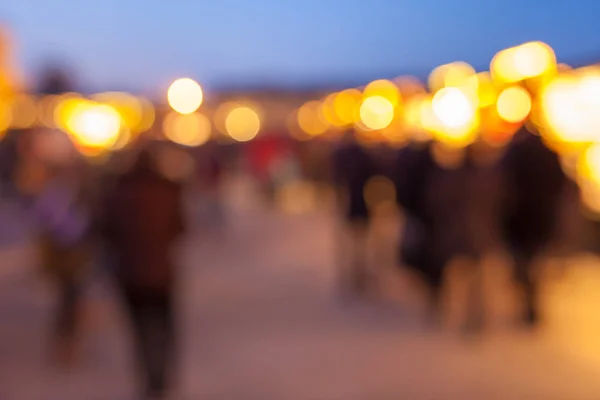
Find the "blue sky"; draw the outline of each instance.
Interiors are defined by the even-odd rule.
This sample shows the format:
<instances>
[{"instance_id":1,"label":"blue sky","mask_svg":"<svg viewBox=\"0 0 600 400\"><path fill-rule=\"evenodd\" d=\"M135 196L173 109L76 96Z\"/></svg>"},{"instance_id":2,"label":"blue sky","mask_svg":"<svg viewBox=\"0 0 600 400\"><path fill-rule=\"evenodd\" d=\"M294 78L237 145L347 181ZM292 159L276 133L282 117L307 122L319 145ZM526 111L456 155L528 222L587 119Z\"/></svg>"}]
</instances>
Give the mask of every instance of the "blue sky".
<instances>
[{"instance_id":1,"label":"blue sky","mask_svg":"<svg viewBox=\"0 0 600 400\"><path fill-rule=\"evenodd\" d=\"M197 79L210 87L229 84L252 84L256 82L292 85L311 84L338 80L361 81L408 72L424 73L436 65L456 60L463 60L484 68L497 50L531 40L542 40L554 47L560 59L567 61L600 57L600 31L597 26L600 15L600 0L265 0L3 0L0 4L0 20L8 24L17 40L19 61L30 76L45 59L63 57L68 60L82 82L96 88L126 88L141 89L162 88L173 78L184 75Z\"/></svg>"}]
</instances>

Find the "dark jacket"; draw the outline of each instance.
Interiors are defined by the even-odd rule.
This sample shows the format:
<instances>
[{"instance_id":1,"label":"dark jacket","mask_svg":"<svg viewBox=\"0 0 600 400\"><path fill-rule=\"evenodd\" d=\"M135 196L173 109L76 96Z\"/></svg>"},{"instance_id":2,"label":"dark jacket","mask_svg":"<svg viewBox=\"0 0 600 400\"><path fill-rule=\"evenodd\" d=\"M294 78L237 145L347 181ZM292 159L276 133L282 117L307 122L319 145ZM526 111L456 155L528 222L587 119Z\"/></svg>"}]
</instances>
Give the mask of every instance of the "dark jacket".
<instances>
[{"instance_id":1,"label":"dark jacket","mask_svg":"<svg viewBox=\"0 0 600 400\"><path fill-rule=\"evenodd\" d=\"M174 280L174 269L171 252L175 241L183 231L181 187L163 177L142 162L137 165L132 171L120 179L107 199L103 224L103 230L116 265L116 275L123 285L152 290L168 290Z\"/></svg>"},{"instance_id":2,"label":"dark jacket","mask_svg":"<svg viewBox=\"0 0 600 400\"><path fill-rule=\"evenodd\" d=\"M567 181L566 177L562 170L558 156L544 145L540 137L521 130L509 147L503 160L503 169L508 192L508 201L504 211L504 231L507 242L513 249L518 251L535 252L547 245L555 232L561 197Z\"/></svg>"},{"instance_id":3,"label":"dark jacket","mask_svg":"<svg viewBox=\"0 0 600 400\"><path fill-rule=\"evenodd\" d=\"M376 174L376 167L371 157L365 149L355 142L341 144L333 153L333 168L334 182L339 190L344 192L347 202L346 216L350 219L360 219L369 217L369 210L364 197L364 188L369 179Z\"/></svg>"}]
</instances>

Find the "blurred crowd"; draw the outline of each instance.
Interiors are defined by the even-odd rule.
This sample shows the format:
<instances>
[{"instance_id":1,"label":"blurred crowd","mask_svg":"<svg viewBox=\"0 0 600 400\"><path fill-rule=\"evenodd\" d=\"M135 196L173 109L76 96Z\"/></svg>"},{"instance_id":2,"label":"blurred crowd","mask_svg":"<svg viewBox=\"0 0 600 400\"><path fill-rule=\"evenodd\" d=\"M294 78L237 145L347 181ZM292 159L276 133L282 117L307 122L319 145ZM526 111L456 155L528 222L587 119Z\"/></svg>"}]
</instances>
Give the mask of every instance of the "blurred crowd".
<instances>
[{"instance_id":1,"label":"blurred crowd","mask_svg":"<svg viewBox=\"0 0 600 400\"><path fill-rule=\"evenodd\" d=\"M374 217L367 189L374 179L385 178L393 187L397 209L403 214L397 264L414 272L428 286L428 321L438 327L442 315L445 274L454 260L461 259L467 265L472 282L470 308L464 328L469 333L481 332L485 325L482 305L481 264L489 256L505 250L512 256L515 286L523 292L523 325L534 328L541 320L538 268L547 254L568 242L562 213L566 203L578 207L581 199L590 207L600 170L597 143L598 93L585 91L600 82L598 70L562 75L547 47L535 42L499 54L492 64L494 79L505 83L491 87L490 75L477 75L462 64L446 66L433 72L429 92L414 82L377 81L360 90L349 89L301 106L289 134L259 137L258 114L246 107L231 108L226 128L239 142L224 144L199 134L204 118L175 117L163 126L164 134L133 134L117 147L119 128L126 116L99 102L69 96L54 117L67 113L64 126L9 129L0 144L0 170L3 196L17 199L36 222L36 237L42 269L58 289L54 336L57 359L67 365L76 359L83 283L94 264L103 264L110 272L133 328L145 397L161 398L170 386L169 372L177 354L173 301L177 270L174 259L175 244L192 226L183 204L191 191L207 202L214 227L228 224L222 187L226 177L243 172L256 182L268 205L278 205L291 182L309 181L318 187L331 188L344 237L350 236L351 244L339 246L339 295L345 299L379 292L378 269L367 260L367 236ZM39 94L49 96L75 92L69 78L56 69L43 76ZM168 96L179 116L194 115L201 102L201 92L194 103L177 97L176 86ZM574 108L565 116L561 105L568 105L574 92L587 107ZM510 61L524 54L530 64L525 70ZM194 82L180 81L178 85L194 87ZM290 191L287 195L298 198L300 192Z\"/></svg>"}]
</instances>

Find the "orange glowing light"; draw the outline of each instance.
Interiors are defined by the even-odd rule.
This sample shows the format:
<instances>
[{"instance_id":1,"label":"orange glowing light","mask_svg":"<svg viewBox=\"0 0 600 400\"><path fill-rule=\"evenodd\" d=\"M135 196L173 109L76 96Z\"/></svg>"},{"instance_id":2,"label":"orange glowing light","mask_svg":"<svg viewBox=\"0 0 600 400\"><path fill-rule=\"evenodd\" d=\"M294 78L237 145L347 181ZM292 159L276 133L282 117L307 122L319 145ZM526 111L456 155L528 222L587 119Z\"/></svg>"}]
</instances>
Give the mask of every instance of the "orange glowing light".
<instances>
[{"instance_id":1,"label":"orange glowing light","mask_svg":"<svg viewBox=\"0 0 600 400\"><path fill-rule=\"evenodd\" d=\"M11 109L11 127L18 129L24 129L29 128L34 125L36 120L37 106L35 99L31 96L27 95L18 95L14 100Z\"/></svg>"},{"instance_id":2,"label":"orange glowing light","mask_svg":"<svg viewBox=\"0 0 600 400\"><path fill-rule=\"evenodd\" d=\"M363 92L363 98L366 98L378 96L385 99L395 107L399 105L401 101L401 97L400 92L397 86L392 82L388 80L382 79L381 80L377 80L370 83L366 86Z\"/></svg>"},{"instance_id":3,"label":"orange glowing light","mask_svg":"<svg viewBox=\"0 0 600 400\"><path fill-rule=\"evenodd\" d=\"M336 116L345 126L353 123L356 112L360 105L362 95L360 91L356 89L347 89L337 94L333 102L333 105Z\"/></svg>"},{"instance_id":4,"label":"orange glowing light","mask_svg":"<svg viewBox=\"0 0 600 400\"><path fill-rule=\"evenodd\" d=\"M507 83L513 83L544 75L553 70L556 70L556 57L552 48L546 44L541 42L530 42L518 46L501 51L494 57L490 65L490 69L495 80Z\"/></svg>"},{"instance_id":5,"label":"orange glowing light","mask_svg":"<svg viewBox=\"0 0 600 400\"><path fill-rule=\"evenodd\" d=\"M505 121L511 123L518 123L524 121L528 116L531 111L532 103L531 97L527 91L521 87L517 86L513 86L505 89L500 94L496 104L498 115Z\"/></svg>"},{"instance_id":6,"label":"orange glowing light","mask_svg":"<svg viewBox=\"0 0 600 400\"><path fill-rule=\"evenodd\" d=\"M306 133L311 136L317 136L326 132L329 128L329 124L324 115L323 114L323 108L321 102L317 101L309 101L300 107L297 112L297 122L299 127Z\"/></svg>"},{"instance_id":7,"label":"orange glowing light","mask_svg":"<svg viewBox=\"0 0 600 400\"><path fill-rule=\"evenodd\" d=\"M100 104L82 99L73 108L67 117L66 126L69 134L80 149L102 151L111 149L118 141L121 130L121 121L119 113L111 106Z\"/></svg>"},{"instance_id":8,"label":"orange glowing light","mask_svg":"<svg viewBox=\"0 0 600 400\"><path fill-rule=\"evenodd\" d=\"M463 62L456 62L440 66L433 70L429 77L429 87L432 92L434 92L447 87L458 87L467 85L472 77L476 76L476 73L473 67L467 63Z\"/></svg>"},{"instance_id":9,"label":"orange glowing light","mask_svg":"<svg viewBox=\"0 0 600 400\"><path fill-rule=\"evenodd\" d=\"M360 121L368 130L380 130L389 126L392 122L394 118L394 106L392 102L386 98L378 95L365 98L360 107Z\"/></svg>"},{"instance_id":10,"label":"orange glowing light","mask_svg":"<svg viewBox=\"0 0 600 400\"><path fill-rule=\"evenodd\" d=\"M261 122L259 114L253 108L246 106L240 106L230 111L225 120L225 127L228 134L231 138L239 142L245 142L254 139L259 133L261 126Z\"/></svg>"},{"instance_id":11,"label":"orange glowing light","mask_svg":"<svg viewBox=\"0 0 600 400\"><path fill-rule=\"evenodd\" d=\"M210 139L211 133L211 124L208 118L204 115L199 113L183 114L179 114L175 112L170 112L163 122L163 130L166 137L173 142L185 146L192 147L199 146L205 143Z\"/></svg>"}]
</instances>

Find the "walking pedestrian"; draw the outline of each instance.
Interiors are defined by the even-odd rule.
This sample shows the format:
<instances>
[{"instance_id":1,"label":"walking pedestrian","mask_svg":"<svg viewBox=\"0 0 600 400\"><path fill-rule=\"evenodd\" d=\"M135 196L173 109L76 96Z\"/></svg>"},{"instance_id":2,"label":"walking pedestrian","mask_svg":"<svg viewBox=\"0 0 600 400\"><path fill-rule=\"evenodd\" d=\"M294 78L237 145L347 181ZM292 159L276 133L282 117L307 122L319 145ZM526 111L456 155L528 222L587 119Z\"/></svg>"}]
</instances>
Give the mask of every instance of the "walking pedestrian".
<instances>
[{"instance_id":1,"label":"walking pedestrian","mask_svg":"<svg viewBox=\"0 0 600 400\"><path fill-rule=\"evenodd\" d=\"M108 247L114 261L114 273L132 324L137 351L137 359L141 368L145 399L162 398L169 389L168 367L174 363L175 343L176 339L173 301L176 273L173 258L173 246L183 231L181 186L165 178L157 172L151 153L143 151L131 170L123 175L107 197L103 225Z\"/></svg>"}]
</instances>

